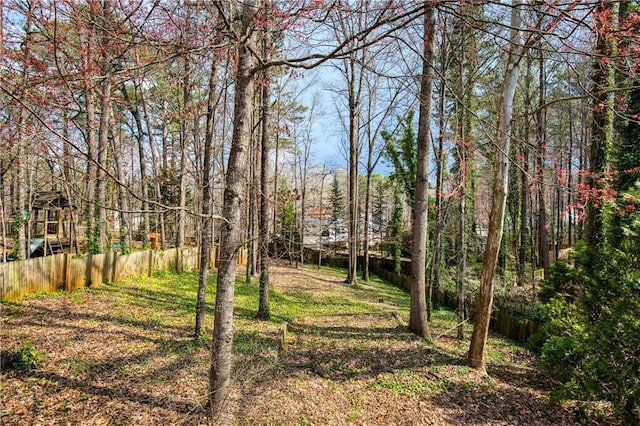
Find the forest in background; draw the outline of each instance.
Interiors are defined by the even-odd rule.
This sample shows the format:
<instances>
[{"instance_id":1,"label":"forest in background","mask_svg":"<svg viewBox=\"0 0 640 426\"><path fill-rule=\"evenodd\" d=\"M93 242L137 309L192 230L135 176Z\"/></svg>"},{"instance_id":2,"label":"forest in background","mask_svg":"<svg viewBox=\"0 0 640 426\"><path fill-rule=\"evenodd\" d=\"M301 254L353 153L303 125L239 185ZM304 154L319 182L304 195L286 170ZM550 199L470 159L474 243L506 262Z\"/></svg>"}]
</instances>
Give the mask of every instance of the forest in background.
<instances>
[{"instance_id":1,"label":"forest in background","mask_svg":"<svg viewBox=\"0 0 640 426\"><path fill-rule=\"evenodd\" d=\"M269 319L269 256L303 251L304 243L343 242L349 258L346 282L367 281L370 250L380 248L399 261L401 256L412 257L411 331L429 337L427 312L444 280L457 287L462 308L470 273L479 275L478 306L469 357L470 365L481 369L494 292L497 286L531 287L536 269L545 271L541 295L544 332L536 344L544 363L565 384L558 396L606 399L630 422L639 418L640 218L640 156L639 15L637 1L500 2L394 1L377 2L273 1L211 2L13 1L2 3L1 57L0 204L3 258L24 259L30 255L29 241L50 233L50 220L65 250L85 254L159 246L199 245L205 257L213 244L220 245L211 389L224 389L229 378L235 257L240 246L248 247L248 275L259 275L262 290L258 318ZM326 150L326 139L339 146L344 160L339 168L313 155L314 149ZM196 335L201 331L207 270L201 270ZM212 412L224 401L224 392L212 391ZM572 248L571 262L551 264ZM463 308L458 310L461 325L465 321Z\"/></svg>"}]
</instances>

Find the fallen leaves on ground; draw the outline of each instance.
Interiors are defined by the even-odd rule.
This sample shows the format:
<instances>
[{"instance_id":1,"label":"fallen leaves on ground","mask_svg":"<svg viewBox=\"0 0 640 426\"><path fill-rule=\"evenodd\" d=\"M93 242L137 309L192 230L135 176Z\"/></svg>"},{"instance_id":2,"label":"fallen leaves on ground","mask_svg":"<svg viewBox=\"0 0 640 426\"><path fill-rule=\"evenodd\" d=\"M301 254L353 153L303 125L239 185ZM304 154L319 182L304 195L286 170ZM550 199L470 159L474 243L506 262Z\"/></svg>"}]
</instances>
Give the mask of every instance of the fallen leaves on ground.
<instances>
[{"instance_id":1,"label":"fallen leaves on ground","mask_svg":"<svg viewBox=\"0 0 640 426\"><path fill-rule=\"evenodd\" d=\"M536 370L536 360L524 348L492 335L488 349L488 375L466 367L465 355L469 342L454 339L455 330L431 342L410 334L396 318L408 321L408 296L402 291L379 282L346 286L338 272L278 265L271 268L273 321L263 322L252 320L257 308L258 284L236 284L234 378L224 422L228 424L331 425L549 425L578 424L574 416L562 408L548 404L549 384ZM2 425L47 424L112 425L208 424L205 410L210 339L194 340L192 334L197 274L168 275L102 286L59 295L38 297L0 306L2 351L19 348L26 340L43 355L36 369L27 373L4 369L0 375L1 419ZM431 332L437 337L455 325L455 315L447 311L436 311ZM279 356L277 337L286 320L288 327L286 351ZM207 335L211 335L212 307L208 309Z\"/></svg>"}]
</instances>

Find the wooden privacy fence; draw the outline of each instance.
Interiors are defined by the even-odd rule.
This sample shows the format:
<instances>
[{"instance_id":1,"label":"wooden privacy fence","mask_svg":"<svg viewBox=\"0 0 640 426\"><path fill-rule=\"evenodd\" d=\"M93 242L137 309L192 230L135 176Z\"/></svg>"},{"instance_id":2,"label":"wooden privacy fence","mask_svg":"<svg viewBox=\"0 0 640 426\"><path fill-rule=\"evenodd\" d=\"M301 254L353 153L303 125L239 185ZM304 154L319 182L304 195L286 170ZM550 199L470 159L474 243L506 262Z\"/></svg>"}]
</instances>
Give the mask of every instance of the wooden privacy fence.
<instances>
[{"instance_id":1,"label":"wooden privacy fence","mask_svg":"<svg viewBox=\"0 0 640 426\"><path fill-rule=\"evenodd\" d=\"M161 250L147 250L124 255L115 252L79 257L69 254L60 254L19 261L0 263L0 301L14 301L36 292L52 292L62 290L68 291L96 284L119 281L130 277L149 276L156 272L165 271L191 271L199 268L199 247L194 247ZM213 267L217 262L218 248L214 247L210 255L209 266ZM238 264L243 264L247 261L243 249L238 256Z\"/></svg>"}]
</instances>

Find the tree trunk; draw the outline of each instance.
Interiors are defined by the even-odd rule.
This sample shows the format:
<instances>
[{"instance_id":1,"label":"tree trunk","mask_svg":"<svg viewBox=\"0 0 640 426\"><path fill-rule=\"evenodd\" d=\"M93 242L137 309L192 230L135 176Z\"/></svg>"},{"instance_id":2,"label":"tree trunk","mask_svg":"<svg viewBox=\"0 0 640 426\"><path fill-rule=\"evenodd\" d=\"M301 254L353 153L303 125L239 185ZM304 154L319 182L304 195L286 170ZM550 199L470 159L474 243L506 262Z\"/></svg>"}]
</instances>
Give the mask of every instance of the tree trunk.
<instances>
[{"instance_id":1,"label":"tree trunk","mask_svg":"<svg viewBox=\"0 0 640 426\"><path fill-rule=\"evenodd\" d=\"M188 132L188 117L191 113L191 59L188 53L185 53L183 58L184 62L184 66L182 86L182 107L180 123L180 154L179 177L178 213L177 218L176 247L181 248L185 245L186 209L186 195L187 187L186 172L187 168ZM188 51L190 25L191 9L187 6L184 32L187 40L181 40L185 44L184 48Z\"/></svg>"},{"instance_id":2,"label":"tree trunk","mask_svg":"<svg viewBox=\"0 0 640 426\"><path fill-rule=\"evenodd\" d=\"M598 2L594 16L596 21L595 28L596 42L595 51L599 53L595 60L592 72L593 89L592 100L593 98L591 137L588 155L589 161L589 174L585 180L592 192L603 191L606 185L605 174L612 143L613 129L613 121L612 96L609 90L613 84L614 75L613 68L607 59L611 56L611 48L610 44L614 43L611 33L611 24L606 18L613 6L613 2ZM587 209L584 230L584 240L591 247L600 247L604 242L602 200L596 197L592 197L587 200Z\"/></svg>"},{"instance_id":3,"label":"tree trunk","mask_svg":"<svg viewBox=\"0 0 640 426\"><path fill-rule=\"evenodd\" d=\"M117 188L118 204L118 239L121 249L121 253L125 254L129 253L129 241L128 237L129 221L128 207L124 177L121 158L123 157L123 145L120 139L118 129L112 105L110 103L109 120L109 124L111 135L111 147L116 179L118 180Z\"/></svg>"},{"instance_id":4,"label":"tree trunk","mask_svg":"<svg viewBox=\"0 0 640 426\"><path fill-rule=\"evenodd\" d=\"M95 230L96 218L93 216L96 208L96 183L97 165L96 167L98 145L96 135L97 127L95 113L95 88L92 76L93 72L88 72L84 81L85 87L85 98L86 124L85 135L87 147L86 190L86 197L87 201L85 213L86 225L85 235L86 235L87 252L91 254L98 253L97 242L97 238ZM92 60L95 54L95 30L93 26L89 26L87 30L87 34L86 55L83 55L83 68L90 70L94 70L95 65Z\"/></svg>"},{"instance_id":5,"label":"tree trunk","mask_svg":"<svg viewBox=\"0 0 640 426\"><path fill-rule=\"evenodd\" d=\"M471 87L468 82L465 88L465 71L467 67L467 60L466 37L463 29L458 30L460 35L459 72L456 91L460 94L455 103L456 108L457 128L456 149L458 157L458 173L457 186L459 190L458 218L457 229L457 262L456 273L457 295L457 314L458 318L457 335L458 340L463 340L467 312L466 307L465 280L467 252L466 217L467 178L469 170L468 159L468 148L467 126L471 126L466 113L466 102L470 97Z\"/></svg>"},{"instance_id":6,"label":"tree trunk","mask_svg":"<svg viewBox=\"0 0 640 426\"><path fill-rule=\"evenodd\" d=\"M28 211L27 206L26 181L27 183L26 164L25 165L27 138L25 132L27 125L27 109L21 104L19 115L19 122L17 138L17 146L15 162L16 166L16 175L13 177L15 185L13 187L15 190L16 211L13 217L14 223L13 227L16 231L17 247L14 248L14 253L18 259L27 259L30 255L27 238L28 218L24 216Z\"/></svg>"},{"instance_id":7,"label":"tree trunk","mask_svg":"<svg viewBox=\"0 0 640 426\"><path fill-rule=\"evenodd\" d=\"M262 75L263 77L262 88L262 116L261 120L262 126L260 150L260 166L259 175L260 179L259 214L259 229L258 242L260 265L260 291L258 311L256 318L262 320L269 320L270 316L269 295L269 265L270 261L269 256L269 207L268 203L269 183L269 149L270 127L270 87L269 74L268 70L264 70ZM263 33L262 46L262 56L266 61L271 50L269 32L265 29ZM264 7L269 11L271 4L270 0L265 2Z\"/></svg>"},{"instance_id":8,"label":"tree trunk","mask_svg":"<svg viewBox=\"0 0 640 426\"><path fill-rule=\"evenodd\" d=\"M212 223L211 213L212 201L212 190L211 186L212 178L212 159L213 153L212 148L215 129L215 85L217 68L215 58L212 62L208 86L206 123L205 126L204 153L202 176L202 230L200 240L200 263L196 309L194 336L198 338L203 335L206 303L206 291L209 267L209 260L211 249L210 245L211 241Z\"/></svg>"},{"instance_id":9,"label":"tree trunk","mask_svg":"<svg viewBox=\"0 0 640 426\"><path fill-rule=\"evenodd\" d=\"M158 153L156 151L155 140L154 142L153 132L148 130L153 128L151 118L148 109L144 92L144 85L140 81L138 85L140 92L139 94L146 126L150 152L151 153L152 175L156 199L157 202L161 202L162 196L159 176L158 175L158 171L160 168L160 162ZM162 210L157 213L160 226L161 243L164 248L165 240L164 209ZM163 139L164 137L164 127L163 129ZM158 232L155 228L153 232ZM164 163L161 167L165 167Z\"/></svg>"},{"instance_id":10,"label":"tree trunk","mask_svg":"<svg viewBox=\"0 0 640 426\"><path fill-rule=\"evenodd\" d=\"M109 148L109 129L111 106L112 75L108 72L102 81L101 88L101 99L102 97L98 135L97 169L96 178L96 201L94 211L94 219L96 220L94 230L94 236L96 244L94 248L96 253L101 253L108 250L107 243L107 212L106 208L107 202L107 191Z\"/></svg>"},{"instance_id":11,"label":"tree trunk","mask_svg":"<svg viewBox=\"0 0 640 426\"><path fill-rule=\"evenodd\" d=\"M431 270L431 297L433 308L436 309L440 306L440 274L441 252L441 233L443 225L443 216L444 166L444 149L445 119L445 82L443 76L439 97L439 103L438 107L439 111L438 130L439 128L438 143L437 150L435 154L436 164L436 177L435 220L433 248ZM445 52L442 57L446 56ZM445 63L446 59L442 61Z\"/></svg>"},{"instance_id":12,"label":"tree trunk","mask_svg":"<svg viewBox=\"0 0 640 426\"><path fill-rule=\"evenodd\" d=\"M417 142L416 181L416 190L413 215L413 237L411 270L410 309L409 329L418 336L430 337L426 314L426 255L428 227L428 172L430 133L431 96L433 89L435 34L435 11L433 6L429 6L425 9L424 18L424 46L423 65L419 98L420 102Z\"/></svg>"},{"instance_id":13,"label":"tree trunk","mask_svg":"<svg viewBox=\"0 0 640 426\"><path fill-rule=\"evenodd\" d=\"M474 327L468 356L468 360L471 367L485 371L484 355L492 309L495 272L503 234L505 210L508 188L508 179L511 121L513 113L513 101L519 74L519 67L523 48L520 43L520 19L518 7L520 0L514 0L511 17L511 34L508 61L499 101L497 134L495 140L495 160L491 210L489 220L488 236L483 258L480 286Z\"/></svg>"},{"instance_id":14,"label":"tree trunk","mask_svg":"<svg viewBox=\"0 0 640 426\"><path fill-rule=\"evenodd\" d=\"M238 252L241 247L244 233L241 227L242 222L243 204L245 200L245 183L247 176L247 152L251 135L250 119L253 109L252 102L254 98L254 77L252 69L253 58L251 53L254 47L253 37L250 37L239 46L234 105L234 118L233 131L226 174L223 204L223 213L224 223L221 231L220 254L215 309L215 316L212 347L212 360L209 374L210 402L211 415L218 420L223 413L223 409L229 393L232 355L234 288L236 273L236 263ZM255 12L255 2L247 1L243 3L241 16L242 26L241 33L246 35Z\"/></svg>"},{"instance_id":15,"label":"tree trunk","mask_svg":"<svg viewBox=\"0 0 640 426\"><path fill-rule=\"evenodd\" d=\"M355 284L357 280L357 242L358 208L358 195L357 182L359 153L358 144L358 125L360 113L359 109L360 101L359 90L356 94L355 79L355 60L352 59L349 64L351 68L349 86L349 149L348 198L349 202L348 217L348 269L346 283L351 284Z\"/></svg>"},{"instance_id":16,"label":"tree trunk","mask_svg":"<svg viewBox=\"0 0 640 426\"><path fill-rule=\"evenodd\" d=\"M370 277L369 268L369 247L370 237L369 239L370 222L369 218L370 214L371 183L372 166L371 168L372 160L372 150L370 146L367 163L368 165L367 169L365 193L364 215L363 234L363 258L362 273L363 281L368 282Z\"/></svg>"},{"instance_id":17,"label":"tree trunk","mask_svg":"<svg viewBox=\"0 0 640 426\"><path fill-rule=\"evenodd\" d=\"M527 249L530 245L529 210L530 193L529 176L529 157L530 129L529 120L524 120L524 134L520 152L521 156L520 181L520 239L518 249L518 265L517 272L519 285L524 285L526 281L526 263L528 259L527 254ZM527 56L524 100L524 108L528 113L531 109L531 102L530 83L532 80L530 55Z\"/></svg>"},{"instance_id":18,"label":"tree trunk","mask_svg":"<svg viewBox=\"0 0 640 426\"><path fill-rule=\"evenodd\" d=\"M539 101L536 116L537 127L536 128L536 181L538 188L538 248L540 264L544 271L544 277L548 280L548 269L550 265L549 242L549 227L546 209L544 178L544 170L546 151L546 114L544 110L545 95L544 59L541 52L539 68Z\"/></svg>"},{"instance_id":19,"label":"tree trunk","mask_svg":"<svg viewBox=\"0 0 640 426\"><path fill-rule=\"evenodd\" d=\"M141 191L141 207L143 218L143 229L141 233L143 248L149 248L150 221L148 197L149 199L148 180L146 170L147 164L144 146L144 130L138 104L132 104L125 85L121 86L121 91L131 114L134 120L136 128L136 138L138 155ZM137 84L134 84L134 89L137 94Z\"/></svg>"}]
</instances>

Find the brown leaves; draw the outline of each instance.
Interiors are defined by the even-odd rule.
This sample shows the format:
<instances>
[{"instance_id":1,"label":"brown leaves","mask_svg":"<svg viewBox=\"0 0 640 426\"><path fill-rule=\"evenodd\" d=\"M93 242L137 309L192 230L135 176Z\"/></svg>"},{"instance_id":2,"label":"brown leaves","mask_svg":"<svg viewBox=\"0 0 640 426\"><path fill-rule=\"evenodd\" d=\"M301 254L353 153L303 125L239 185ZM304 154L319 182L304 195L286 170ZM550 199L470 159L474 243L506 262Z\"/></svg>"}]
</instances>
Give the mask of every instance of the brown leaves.
<instances>
[{"instance_id":1,"label":"brown leaves","mask_svg":"<svg viewBox=\"0 0 640 426\"><path fill-rule=\"evenodd\" d=\"M304 314L289 319L287 350L277 359L279 323L251 320L257 297L238 297L234 354L234 381L228 408L227 424L346 424L393 425L504 424L550 425L575 423L573 417L562 409L547 407L547 385L532 366L534 361L523 349L496 337L490 340L488 378L465 366L466 343L443 337L433 345L408 333L391 314L407 318L407 295L387 286L361 283L358 289L342 285L340 277L308 269L273 267L272 274L276 296L272 309L275 318L294 305ZM5 371L1 373L2 425L67 423L72 424L205 424L206 377L210 354L207 345L192 341L192 312L177 304L190 301L191 280L182 286L175 278L108 285L55 297L44 297L1 306L1 348L14 348L27 338L44 356L37 370L23 375ZM453 313L436 311L432 326L436 336L455 322Z\"/></svg>"}]
</instances>

